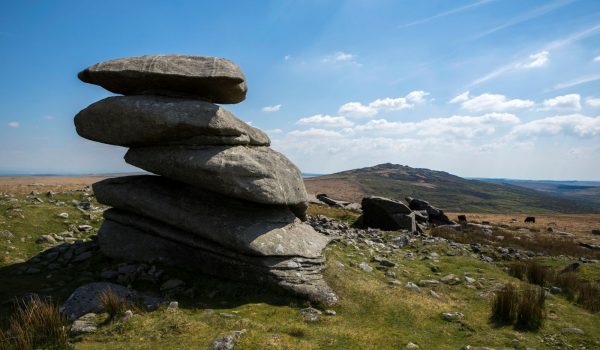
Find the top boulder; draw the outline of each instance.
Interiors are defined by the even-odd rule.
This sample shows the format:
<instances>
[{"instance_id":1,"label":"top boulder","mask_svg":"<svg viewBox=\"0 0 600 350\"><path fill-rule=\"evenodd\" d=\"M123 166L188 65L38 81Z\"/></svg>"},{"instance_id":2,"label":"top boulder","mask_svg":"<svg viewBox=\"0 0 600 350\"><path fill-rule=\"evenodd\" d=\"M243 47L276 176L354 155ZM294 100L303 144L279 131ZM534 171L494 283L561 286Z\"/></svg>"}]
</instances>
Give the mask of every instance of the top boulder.
<instances>
[{"instance_id":1,"label":"top boulder","mask_svg":"<svg viewBox=\"0 0 600 350\"><path fill-rule=\"evenodd\" d=\"M116 59L96 64L85 69L78 74L79 79L85 82L101 86L114 93L129 95L151 94L175 97L196 98L215 103L239 103L245 99L247 88L244 76L239 66L232 62L223 58L200 56L178 55L147 55Z\"/></svg>"}]
</instances>

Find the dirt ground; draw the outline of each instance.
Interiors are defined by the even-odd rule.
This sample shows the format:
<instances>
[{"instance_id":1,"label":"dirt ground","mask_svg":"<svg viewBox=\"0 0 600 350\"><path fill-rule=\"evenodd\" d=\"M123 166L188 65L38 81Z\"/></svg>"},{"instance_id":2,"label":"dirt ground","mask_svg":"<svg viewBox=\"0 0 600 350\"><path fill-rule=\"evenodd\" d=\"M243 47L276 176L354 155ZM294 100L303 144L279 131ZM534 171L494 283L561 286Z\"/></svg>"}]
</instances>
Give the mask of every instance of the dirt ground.
<instances>
[{"instance_id":1,"label":"dirt ground","mask_svg":"<svg viewBox=\"0 0 600 350\"><path fill-rule=\"evenodd\" d=\"M591 230L600 230L600 214L538 214L534 215L536 223L524 223L525 218L529 215L521 214L498 214L476 213L447 213L448 217L452 220L458 221L457 216L461 214L466 215L468 221L477 222L487 221L493 224L507 224L517 228L532 228L540 230L540 232L546 232L549 227L556 231L561 231L576 234L578 238L585 238L585 241L600 242L600 236L591 234Z\"/></svg>"},{"instance_id":2,"label":"dirt ground","mask_svg":"<svg viewBox=\"0 0 600 350\"><path fill-rule=\"evenodd\" d=\"M360 203L365 194L360 187L358 183L348 179L334 178L308 178L304 180L307 192L311 194L317 194L324 193L334 199Z\"/></svg>"},{"instance_id":3,"label":"dirt ground","mask_svg":"<svg viewBox=\"0 0 600 350\"><path fill-rule=\"evenodd\" d=\"M107 178L109 176L0 176L0 193L28 193L32 191L44 192L51 191L58 192L62 191L80 189L85 185L89 185Z\"/></svg>"}]
</instances>

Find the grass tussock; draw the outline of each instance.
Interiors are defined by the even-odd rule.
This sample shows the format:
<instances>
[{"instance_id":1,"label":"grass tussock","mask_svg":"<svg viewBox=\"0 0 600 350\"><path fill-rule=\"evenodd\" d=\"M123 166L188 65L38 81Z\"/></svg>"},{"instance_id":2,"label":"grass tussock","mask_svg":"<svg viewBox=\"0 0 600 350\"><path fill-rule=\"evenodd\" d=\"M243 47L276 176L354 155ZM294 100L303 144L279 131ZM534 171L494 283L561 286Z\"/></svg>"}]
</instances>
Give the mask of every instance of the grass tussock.
<instances>
[{"instance_id":1,"label":"grass tussock","mask_svg":"<svg viewBox=\"0 0 600 350\"><path fill-rule=\"evenodd\" d=\"M36 296L28 302L17 303L17 308L15 312L9 320L7 329L0 331L0 350L12 350L53 349L70 349L71 347L68 342L68 331L66 318L60 313L56 305L41 300Z\"/></svg>"},{"instance_id":2,"label":"grass tussock","mask_svg":"<svg viewBox=\"0 0 600 350\"><path fill-rule=\"evenodd\" d=\"M517 329L530 330L534 331L539 329L543 323L544 313L545 293L543 289L537 286L526 285L520 288L511 283L507 283L497 292L495 297L492 302L492 313L491 318L493 322L499 325L503 325L514 324Z\"/></svg>"},{"instance_id":3,"label":"grass tussock","mask_svg":"<svg viewBox=\"0 0 600 350\"><path fill-rule=\"evenodd\" d=\"M108 288L101 293L100 298L100 302L104 310L108 313L111 320L118 316L123 315L129 306L128 302L122 298L116 293L112 289Z\"/></svg>"},{"instance_id":4,"label":"grass tussock","mask_svg":"<svg viewBox=\"0 0 600 350\"><path fill-rule=\"evenodd\" d=\"M522 290L517 310L516 324L517 328L529 330L537 330L542 326L544 315L545 292L542 288L535 286L528 286Z\"/></svg>"},{"instance_id":5,"label":"grass tussock","mask_svg":"<svg viewBox=\"0 0 600 350\"><path fill-rule=\"evenodd\" d=\"M498 324L510 324L514 322L515 318L519 299L517 287L512 283L506 283L496 294L492 306L492 320Z\"/></svg>"},{"instance_id":6,"label":"grass tussock","mask_svg":"<svg viewBox=\"0 0 600 350\"><path fill-rule=\"evenodd\" d=\"M576 303L589 310L593 312L600 312L600 283L596 282L583 282L578 285L577 292Z\"/></svg>"},{"instance_id":7,"label":"grass tussock","mask_svg":"<svg viewBox=\"0 0 600 350\"><path fill-rule=\"evenodd\" d=\"M529 283L537 285L543 287L549 282L551 273L548 268L534 261L529 261L526 266L526 273L527 279Z\"/></svg>"},{"instance_id":8,"label":"grass tussock","mask_svg":"<svg viewBox=\"0 0 600 350\"><path fill-rule=\"evenodd\" d=\"M527 269L527 265L522 262L516 262L509 265L509 269L508 272L510 276L523 280Z\"/></svg>"}]
</instances>

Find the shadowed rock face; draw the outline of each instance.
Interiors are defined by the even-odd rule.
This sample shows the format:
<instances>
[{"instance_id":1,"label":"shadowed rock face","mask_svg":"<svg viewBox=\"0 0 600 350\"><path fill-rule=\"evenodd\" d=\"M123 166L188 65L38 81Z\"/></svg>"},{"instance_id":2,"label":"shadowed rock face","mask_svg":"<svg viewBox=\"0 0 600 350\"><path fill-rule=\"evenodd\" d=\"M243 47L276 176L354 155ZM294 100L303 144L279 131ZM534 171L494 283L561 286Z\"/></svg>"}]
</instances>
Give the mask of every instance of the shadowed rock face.
<instances>
[{"instance_id":1,"label":"shadowed rock face","mask_svg":"<svg viewBox=\"0 0 600 350\"><path fill-rule=\"evenodd\" d=\"M78 135L88 139L104 143L128 147L158 145L241 145L268 146L271 142L264 132L245 123L220 106L207 102L196 100L140 95L110 97L92 104L77 114L75 118L75 124Z\"/></svg>"},{"instance_id":2,"label":"shadowed rock face","mask_svg":"<svg viewBox=\"0 0 600 350\"><path fill-rule=\"evenodd\" d=\"M95 194L99 202L129 212L150 217L220 245L248 255L267 256L298 256L313 258L321 256L321 251L329 241L327 237L320 234L296 218L288 208L281 206L269 206L246 202L189 186L157 176L129 176L104 180L93 185Z\"/></svg>"},{"instance_id":3,"label":"shadowed rock face","mask_svg":"<svg viewBox=\"0 0 600 350\"><path fill-rule=\"evenodd\" d=\"M308 198L299 169L283 155L267 147L219 146L194 147L190 146L171 146L167 147L149 147L131 148L125 156L126 162L142 169L201 188L220 193L225 195L258 203L280 205L294 205L307 202Z\"/></svg>"},{"instance_id":4,"label":"shadowed rock face","mask_svg":"<svg viewBox=\"0 0 600 350\"><path fill-rule=\"evenodd\" d=\"M106 220L98 233L98 238L102 251L111 258L150 262L159 262L228 279L256 284L265 284L281 288L301 297L317 302L334 305L337 301L337 297L323 279L321 274L324 258L308 259L297 257L271 257L267 258L247 257L231 253L220 255L225 251L221 249L203 249L196 245L186 245L142 231L134 226L130 226L110 220ZM132 219L131 224L136 225L136 221ZM152 224L152 227L162 227Z\"/></svg>"},{"instance_id":5,"label":"shadowed rock face","mask_svg":"<svg viewBox=\"0 0 600 350\"><path fill-rule=\"evenodd\" d=\"M99 63L89 67L79 73L78 78L85 82L98 85L114 93L128 95L137 95L141 94L196 98L216 103L239 103L245 99L247 88L244 76L239 66L226 59L214 57L179 55L148 55L122 58Z\"/></svg>"},{"instance_id":6,"label":"shadowed rock face","mask_svg":"<svg viewBox=\"0 0 600 350\"><path fill-rule=\"evenodd\" d=\"M362 203L362 208L363 212L362 219L362 224L367 227L379 228L385 230L393 230L404 229L414 233L416 229L415 215L407 205L399 201L394 200L382 197L372 196L363 198Z\"/></svg>"}]
</instances>

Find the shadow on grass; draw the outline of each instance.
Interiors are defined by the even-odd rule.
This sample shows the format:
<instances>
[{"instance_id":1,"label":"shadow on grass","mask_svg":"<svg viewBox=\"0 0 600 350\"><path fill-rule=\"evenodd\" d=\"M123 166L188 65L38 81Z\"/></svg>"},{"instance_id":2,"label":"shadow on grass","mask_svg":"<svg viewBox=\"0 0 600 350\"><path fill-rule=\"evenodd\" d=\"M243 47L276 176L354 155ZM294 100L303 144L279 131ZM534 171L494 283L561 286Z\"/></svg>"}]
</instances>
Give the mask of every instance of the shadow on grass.
<instances>
[{"instance_id":1,"label":"shadow on grass","mask_svg":"<svg viewBox=\"0 0 600 350\"><path fill-rule=\"evenodd\" d=\"M93 282L111 282L128 286L143 294L157 297L165 301L177 300L181 309L220 309L231 308L250 303L264 303L281 306L288 305L297 306L304 305L306 302L279 291L268 289L264 286L258 286L220 279L206 275L157 264L130 263L111 259L103 255L94 241L69 244L60 244L42 251L25 262L8 265L0 268L0 327L4 328L9 318L14 312L15 301L28 300L35 297L61 305L75 289L82 285ZM102 272L118 270L119 266L137 266L154 267L156 271L164 271L156 280L143 279L119 280L114 276L108 280ZM170 279L180 279L185 283L185 287L172 289L168 291L161 291L161 284ZM89 252L87 259L77 261L76 257L83 252ZM76 250L77 254L68 254L68 250Z\"/></svg>"}]
</instances>

